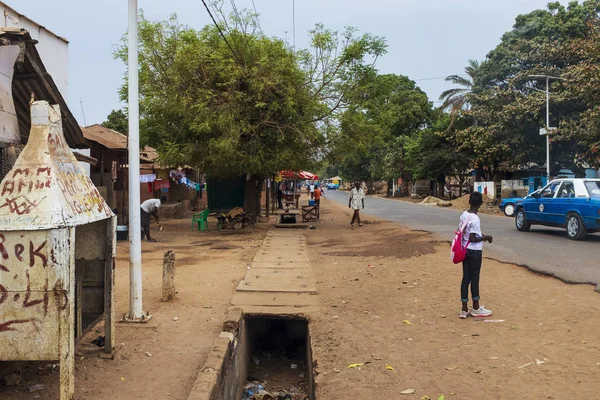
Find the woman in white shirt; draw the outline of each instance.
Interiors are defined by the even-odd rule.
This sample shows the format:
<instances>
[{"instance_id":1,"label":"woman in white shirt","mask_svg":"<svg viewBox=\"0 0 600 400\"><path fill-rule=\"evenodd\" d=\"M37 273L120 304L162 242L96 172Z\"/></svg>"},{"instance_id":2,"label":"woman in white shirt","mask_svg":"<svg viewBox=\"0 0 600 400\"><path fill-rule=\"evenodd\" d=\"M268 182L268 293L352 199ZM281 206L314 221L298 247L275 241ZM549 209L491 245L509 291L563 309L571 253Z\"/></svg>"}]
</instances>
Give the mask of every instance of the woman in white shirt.
<instances>
[{"instance_id":1,"label":"woman in white shirt","mask_svg":"<svg viewBox=\"0 0 600 400\"><path fill-rule=\"evenodd\" d=\"M482 262L482 258L483 242L487 241L492 244L493 238L489 235L483 235L481 231L481 221L477 214L483 202L482 194L478 192L472 192L469 199L470 209L462 214L460 218L459 230L466 224L463 236L463 248L467 244L467 254L463 264L463 276L461 286L461 295L462 309L459 315L461 319L465 319L470 315L474 317L483 318L492 315L492 311L486 309L479 304L480 297L479 290L480 273ZM468 291L470 285L473 304L472 310L468 310Z\"/></svg>"}]
</instances>

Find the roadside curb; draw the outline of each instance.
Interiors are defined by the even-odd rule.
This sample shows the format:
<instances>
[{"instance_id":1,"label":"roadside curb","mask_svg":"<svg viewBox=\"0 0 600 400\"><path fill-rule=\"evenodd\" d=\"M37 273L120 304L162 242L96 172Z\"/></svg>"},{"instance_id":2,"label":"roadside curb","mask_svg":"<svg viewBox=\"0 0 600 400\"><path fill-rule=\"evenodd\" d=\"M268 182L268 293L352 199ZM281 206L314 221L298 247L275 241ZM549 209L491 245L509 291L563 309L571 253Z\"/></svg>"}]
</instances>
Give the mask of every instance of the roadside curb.
<instances>
[{"instance_id":1,"label":"roadside curb","mask_svg":"<svg viewBox=\"0 0 600 400\"><path fill-rule=\"evenodd\" d=\"M236 336L237 336L243 315L242 309L237 307L231 307L228 311L223 326L223 330L215 340L211 348L203 367L199 370L198 375L189 395L186 400L218 400L226 382L225 381L228 366L231 365L237 344Z\"/></svg>"}]
</instances>

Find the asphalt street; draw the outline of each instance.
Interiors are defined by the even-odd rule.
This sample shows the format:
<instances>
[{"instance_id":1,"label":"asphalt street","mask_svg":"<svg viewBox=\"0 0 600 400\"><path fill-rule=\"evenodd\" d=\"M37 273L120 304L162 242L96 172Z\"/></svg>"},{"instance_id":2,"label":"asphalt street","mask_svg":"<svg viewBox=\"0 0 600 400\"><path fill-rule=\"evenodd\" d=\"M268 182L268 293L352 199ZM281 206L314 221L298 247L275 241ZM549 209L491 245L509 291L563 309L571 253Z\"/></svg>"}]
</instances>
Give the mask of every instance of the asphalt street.
<instances>
[{"instance_id":1,"label":"asphalt street","mask_svg":"<svg viewBox=\"0 0 600 400\"><path fill-rule=\"evenodd\" d=\"M551 275L570 283L585 283L599 285L600 281L600 234L588 235L585 241L573 241L568 239L565 230L535 226L528 232L520 232L516 229L513 218L480 214L483 234L493 235L493 244L485 244L484 256L503 262L525 266L534 271ZM406 201L368 196L365 200L365 209L360 213L366 216L372 215L378 218L398 223L412 230L420 230L432 233L435 239L451 241L458 226L458 220L463 211L417 204ZM348 192L338 191L327 191L324 198L347 205L348 201Z\"/></svg>"}]
</instances>

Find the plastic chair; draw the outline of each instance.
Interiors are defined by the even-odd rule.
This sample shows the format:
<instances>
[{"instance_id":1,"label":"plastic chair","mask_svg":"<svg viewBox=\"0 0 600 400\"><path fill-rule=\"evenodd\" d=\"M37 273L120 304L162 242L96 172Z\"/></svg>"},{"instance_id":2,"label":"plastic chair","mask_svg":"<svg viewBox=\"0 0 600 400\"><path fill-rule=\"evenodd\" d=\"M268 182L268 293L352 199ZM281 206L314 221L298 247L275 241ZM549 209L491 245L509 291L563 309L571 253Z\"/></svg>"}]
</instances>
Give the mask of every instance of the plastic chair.
<instances>
[{"instance_id":1,"label":"plastic chair","mask_svg":"<svg viewBox=\"0 0 600 400\"><path fill-rule=\"evenodd\" d=\"M195 225L196 223L197 225L197 230L200 231L204 232L206 229L208 225L208 216L210 212L208 209L198 214L194 214L192 217L192 225L191 230L193 230Z\"/></svg>"}]
</instances>

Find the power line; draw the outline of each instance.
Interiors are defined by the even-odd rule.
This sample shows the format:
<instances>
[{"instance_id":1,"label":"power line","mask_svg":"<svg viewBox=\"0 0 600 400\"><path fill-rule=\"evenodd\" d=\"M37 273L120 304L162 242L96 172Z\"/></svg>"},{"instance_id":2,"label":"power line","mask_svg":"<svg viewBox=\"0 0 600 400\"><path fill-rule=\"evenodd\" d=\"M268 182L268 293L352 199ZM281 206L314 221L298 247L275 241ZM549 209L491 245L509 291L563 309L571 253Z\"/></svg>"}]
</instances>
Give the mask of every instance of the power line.
<instances>
[{"instance_id":1,"label":"power line","mask_svg":"<svg viewBox=\"0 0 600 400\"><path fill-rule=\"evenodd\" d=\"M217 28L220 34L231 51L235 59L241 64L243 64L238 57L233 48L229 43L229 42L223 33L219 25L216 21L207 5L205 0L201 0L206 9L210 17Z\"/></svg>"},{"instance_id":2,"label":"power line","mask_svg":"<svg viewBox=\"0 0 600 400\"><path fill-rule=\"evenodd\" d=\"M414 81L426 81L431 80L446 79L446 78L451 75L446 75L448 76L430 77L426 78L414 79ZM461 76L467 76L467 74L454 74L452 75Z\"/></svg>"}]
</instances>

